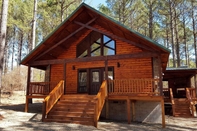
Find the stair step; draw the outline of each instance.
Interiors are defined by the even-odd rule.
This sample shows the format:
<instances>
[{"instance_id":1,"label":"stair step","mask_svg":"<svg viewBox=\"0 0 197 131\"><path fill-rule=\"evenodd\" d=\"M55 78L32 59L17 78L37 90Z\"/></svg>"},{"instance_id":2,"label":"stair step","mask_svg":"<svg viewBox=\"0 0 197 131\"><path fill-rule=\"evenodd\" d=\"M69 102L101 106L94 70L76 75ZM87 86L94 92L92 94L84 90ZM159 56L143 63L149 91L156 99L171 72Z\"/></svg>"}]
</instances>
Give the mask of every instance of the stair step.
<instances>
[{"instance_id":1,"label":"stair step","mask_svg":"<svg viewBox=\"0 0 197 131\"><path fill-rule=\"evenodd\" d=\"M97 99L95 99L95 95L65 95L60 98L60 99L54 106L48 114L44 121L47 122L53 122L70 123L74 123L86 125L90 125L94 126L95 106Z\"/></svg>"},{"instance_id":2,"label":"stair step","mask_svg":"<svg viewBox=\"0 0 197 131\"><path fill-rule=\"evenodd\" d=\"M88 112L89 113L93 113L94 112L94 108L81 108L83 107L79 108L78 107L76 108L70 108L66 107L68 108L63 107L59 108L61 107L58 108L57 107L53 108L50 112L84 112L85 110L86 114Z\"/></svg>"},{"instance_id":3,"label":"stair step","mask_svg":"<svg viewBox=\"0 0 197 131\"><path fill-rule=\"evenodd\" d=\"M93 109L96 107L93 105L76 105L72 104L74 105L55 105L53 109L66 110L70 110L78 108L79 109Z\"/></svg>"},{"instance_id":4,"label":"stair step","mask_svg":"<svg viewBox=\"0 0 197 131\"><path fill-rule=\"evenodd\" d=\"M96 95L64 95L59 99L71 99L69 98L76 99L91 99L95 98Z\"/></svg>"},{"instance_id":5,"label":"stair step","mask_svg":"<svg viewBox=\"0 0 197 131\"><path fill-rule=\"evenodd\" d=\"M78 110L78 112L68 111L54 111L52 112L51 112L47 115L62 115L66 116L67 114L72 115L78 115L76 114L80 115L84 115L93 116L94 115L94 111L89 112L87 111L83 111L79 112Z\"/></svg>"},{"instance_id":6,"label":"stair step","mask_svg":"<svg viewBox=\"0 0 197 131\"><path fill-rule=\"evenodd\" d=\"M44 122L52 122L56 121L54 122L65 123L69 123L82 124L83 125L94 126L94 122L92 121L79 121L69 120L55 119L45 119Z\"/></svg>"},{"instance_id":7,"label":"stair step","mask_svg":"<svg viewBox=\"0 0 197 131\"><path fill-rule=\"evenodd\" d=\"M51 119L55 118L53 119L63 119L64 121L64 119L79 120L93 120L94 119L94 115L82 114L68 114L64 115L48 115L47 118Z\"/></svg>"},{"instance_id":8,"label":"stair step","mask_svg":"<svg viewBox=\"0 0 197 131\"><path fill-rule=\"evenodd\" d=\"M61 105L59 104L71 105L69 104L74 105L72 104L81 105L82 104L87 105L87 104L91 105L95 105L95 102L91 102L87 101L89 102L85 101L78 101L80 100L76 101L71 101L73 100L69 101L70 100L66 101L60 101L56 104L59 105L57 104Z\"/></svg>"}]
</instances>

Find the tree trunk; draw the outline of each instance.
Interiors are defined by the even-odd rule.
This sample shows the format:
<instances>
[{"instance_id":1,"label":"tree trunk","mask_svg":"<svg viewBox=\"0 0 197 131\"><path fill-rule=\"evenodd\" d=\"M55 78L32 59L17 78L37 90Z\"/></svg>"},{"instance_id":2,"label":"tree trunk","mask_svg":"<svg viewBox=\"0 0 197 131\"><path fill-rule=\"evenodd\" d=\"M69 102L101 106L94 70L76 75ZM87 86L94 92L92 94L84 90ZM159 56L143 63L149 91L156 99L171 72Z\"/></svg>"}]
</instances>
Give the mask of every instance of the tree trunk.
<instances>
[{"instance_id":1,"label":"tree trunk","mask_svg":"<svg viewBox=\"0 0 197 131\"><path fill-rule=\"evenodd\" d=\"M11 70L13 70L14 64L14 58L15 48L15 44L14 43L16 40L13 42L12 43L12 55L11 66ZM15 30L14 33L14 37L16 37L15 34Z\"/></svg>"},{"instance_id":2,"label":"tree trunk","mask_svg":"<svg viewBox=\"0 0 197 131\"><path fill-rule=\"evenodd\" d=\"M8 49L9 51L8 46L8 35L6 37L5 49L3 50L5 51L4 54L4 62L3 73L6 74L8 69L8 62L9 56ZM7 29L7 33L6 34L8 34L8 28Z\"/></svg>"},{"instance_id":3,"label":"tree trunk","mask_svg":"<svg viewBox=\"0 0 197 131\"><path fill-rule=\"evenodd\" d=\"M31 38L32 49L36 48L35 47L35 42L36 28L36 24L37 10L37 0L34 0L34 4L33 17L32 30L32 40Z\"/></svg>"},{"instance_id":4,"label":"tree trunk","mask_svg":"<svg viewBox=\"0 0 197 131\"><path fill-rule=\"evenodd\" d=\"M169 30L168 25L166 20L166 47L169 48ZM170 65L170 59L168 59L168 68Z\"/></svg>"},{"instance_id":5,"label":"tree trunk","mask_svg":"<svg viewBox=\"0 0 197 131\"><path fill-rule=\"evenodd\" d=\"M23 37L23 32L21 30L20 35L20 40L18 44L18 55L17 66L19 66L21 59L22 55L22 51Z\"/></svg>"},{"instance_id":6,"label":"tree trunk","mask_svg":"<svg viewBox=\"0 0 197 131\"><path fill-rule=\"evenodd\" d=\"M153 12L152 7L153 9L152 4L153 3L150 3L149 12L149 36L152 40L153 38Z\"/></svg>"},{"instance_id":7,"label":"tree trunk","mask_svg":"<svg viewBox=\"0 0 197 131\"><path fill-rule=\"evenodd\" d=\"M172 51L173 63L173 67L176 67L175 54L174 40L174 29L173 16L172 8L172 4L171 0L169 0L169 4L170 14L170 23L171 33L171 37Z\"/></svg>"},{"instance_id":8,"label":"tree trunk","mask_svg":"<svg viewBox=\"0 0 197 131\"><path fill-rule=\"evenodd\" d=\"M177 67L180 67L181 66L180 61L180 57L179 44L179 37L178 30L179 32L177 20L178 18L176 9L174 6L173 10L174 8L174 22L175 26L174 26L176 41L176 51L177 63Z\"/></svg>"},{"instance_id":9,"label":"tree trunk","mask_svg":"<svg viewBox=\"0 0 197 131\"><path fill-rule=\"evenodd\" d=\"M0 34L0 43L1 41L0 46L0 93L1 95L2 80L3 65L4 59L4 53L5 49L6 35L7 22L8 8L8 4L9 0L2 0L2 6L1 15L1 19ZM1 99L0 102L1 104Z\"/></svg>"},{"instance_id":10,"label":"tree trunk","mask_svg":"<svg viewBox=\"0 0 197 131\"><path fill-rule=\"evenodd\" d=\"M191 0L192 7L191 11L193 12L191 12L192 18L192 22L193 32L194 46L195 60L196 68L197 66L197 50L196 43L197 45L196 40L196 30L195 25L196 25L194 13L194 2L195 1Z\"/></svg>"},{"instance_id":11,"label":"tree trunk","mask_svg":"<svg viewBox=\"0 0 197 131\"><path fill-rule=\"evenodd\" d=\"M185 65L189 66L189 54L187 44L187 38L186 25L185 15L183 15L183 28L184 38L184 42L183 40L185 47L184 45L185 59ZM183 14L184 14L184 13L183 12Z\"/></svg>"}]
</instances>

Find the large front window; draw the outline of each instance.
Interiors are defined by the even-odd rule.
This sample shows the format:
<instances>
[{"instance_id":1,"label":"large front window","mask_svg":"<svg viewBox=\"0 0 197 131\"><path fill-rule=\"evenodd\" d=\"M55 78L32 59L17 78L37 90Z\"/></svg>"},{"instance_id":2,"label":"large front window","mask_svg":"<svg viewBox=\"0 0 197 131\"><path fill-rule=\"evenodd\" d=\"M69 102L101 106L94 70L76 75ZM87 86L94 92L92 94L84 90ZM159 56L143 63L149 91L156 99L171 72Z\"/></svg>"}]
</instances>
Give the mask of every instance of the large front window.
<instances>
[{"instance_id":1,"label":"large front window","mask_svg":"<svg viewBox=\"0 0 197 131\"><path fill-rule=\"evenodd\" d=\"M96 35L90 35L82 42L77 46L77 57L80 58L90 56L88 57L101 56L115 55L116 51L116 45L114 40L109 37L105 35L98 34Z\"/></svg>"}]
</instances>

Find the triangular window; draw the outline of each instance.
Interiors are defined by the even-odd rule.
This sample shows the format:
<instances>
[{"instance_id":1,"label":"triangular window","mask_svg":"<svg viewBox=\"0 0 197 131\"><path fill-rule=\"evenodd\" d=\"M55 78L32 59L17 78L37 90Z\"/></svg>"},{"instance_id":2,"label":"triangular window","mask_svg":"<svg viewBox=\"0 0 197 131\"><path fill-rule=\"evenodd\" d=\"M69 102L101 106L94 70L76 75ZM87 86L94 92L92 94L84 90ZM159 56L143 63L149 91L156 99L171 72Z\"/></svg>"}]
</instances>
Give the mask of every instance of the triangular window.
<instances>
[{"instance_id":1,"label":"triangular window","mask_svg":"<svg viewBox=\"0 0 197 131\"><path fill-rule=\"evenodd\" d=\"M116 47L115 49L116 45L115 40L114 40L109 37L108 36L94 33L95 34L91 35L88 37L81 43L77 46L77 57L80 58L90 56L88 57L101 56L115 55L116 53Z\"/></svg>"}]
</instances>

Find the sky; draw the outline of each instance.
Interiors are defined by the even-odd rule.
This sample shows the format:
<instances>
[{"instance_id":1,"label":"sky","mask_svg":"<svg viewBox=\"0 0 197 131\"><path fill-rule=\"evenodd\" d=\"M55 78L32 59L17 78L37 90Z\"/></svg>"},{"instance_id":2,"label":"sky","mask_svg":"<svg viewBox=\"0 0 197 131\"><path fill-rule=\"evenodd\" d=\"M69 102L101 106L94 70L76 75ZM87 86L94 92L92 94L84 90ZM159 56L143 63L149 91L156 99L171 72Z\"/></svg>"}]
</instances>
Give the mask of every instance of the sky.
<instances>
[{"instance_id":1,"label":"sky","mask_svg":"<svg viewBox=\"0 0 197 131\"><path fill-rule=\"evenodd\" d=\"M105 4L105 1L107 0L85 0L85 3L95 8L96 9L98 9L98 5L101 4Z\"/></svg>"}]
</instances>

